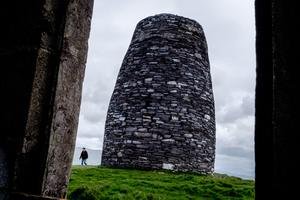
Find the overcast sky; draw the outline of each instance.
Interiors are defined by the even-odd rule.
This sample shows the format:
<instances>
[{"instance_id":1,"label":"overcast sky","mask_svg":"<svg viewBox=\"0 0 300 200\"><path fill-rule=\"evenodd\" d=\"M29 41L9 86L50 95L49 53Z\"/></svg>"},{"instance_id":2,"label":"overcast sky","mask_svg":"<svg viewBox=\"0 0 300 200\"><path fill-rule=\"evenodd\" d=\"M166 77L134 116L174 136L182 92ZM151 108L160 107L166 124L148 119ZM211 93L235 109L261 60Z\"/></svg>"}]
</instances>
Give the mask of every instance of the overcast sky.
<instances>
[{"instance_id":1,"label":"overcast sky","mask_svg":"<svg viewBox=\"0 0 300 200\"><path fill-rule=\"evenodd\" d=\"M105 120L109 102L122 61L129 46L136 24L145 17L162 13L171 13L190 18L199 22L203 27L207 40L216 110L217 134L217 140L216 171L244 177L254 177L254 100L255 78L255 39L254 6L253 0L125 0L95 0L89 44L89 51L84 83L79 126L76 145L80 147L84 146L93 149L102 149Z\"/></svg>"}]
</instances>

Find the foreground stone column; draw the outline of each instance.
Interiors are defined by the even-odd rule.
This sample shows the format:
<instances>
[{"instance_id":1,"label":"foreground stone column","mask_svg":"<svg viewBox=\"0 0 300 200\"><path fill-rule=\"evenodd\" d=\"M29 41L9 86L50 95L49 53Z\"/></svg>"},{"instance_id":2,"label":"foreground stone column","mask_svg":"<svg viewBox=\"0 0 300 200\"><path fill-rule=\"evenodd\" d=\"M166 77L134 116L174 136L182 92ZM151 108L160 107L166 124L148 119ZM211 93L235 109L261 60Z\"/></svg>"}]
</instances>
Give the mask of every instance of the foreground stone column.
<instances>
[{"instance_id":1,"label":"foreground stone column","mask_svg":"<svg viewBox=\"0 0 300 200\"><path fill-rule=\"evenodd\" d=\"M292 199L299 195L299 189L298 184L294 184L295 177L291 172L298 172L300 159L299 154L299 138L300 104L299 87L300 83L299 74L299 53L298 49L300 44L299 33L300 18L299 8L296 2L292 1L276 0L269 1L255 0L256 12L256 44L257 66L256 70L257 74L256 85L255 140L255 159L256 163L255 186L255 195L257 200L264 199L267 193L269 199Z\"/></svg>"},{"instance_id":2,"label":"foreground stone column","mask_svg":"<svg viewBox=\"0 0 300 200\"><path fill-rule=\"evenodd\" d=\"M0 152L0 160L6 158L7 163L0 166L6 170L5 174L0 173L0 198L17 200L30 199L65 199L66 195L74 150L81 98L81 92L84 75L93 4L93 0L47 0L16 3L12 2L6 9L12 13L4 11L4 15L14 17L8 19L9 24L6 29L8 44L1 50L5 51L5 59L12 60L7 68L12 69L11 74L7 73L8 78L4 77L5 91L9 92L7 96L11 102L6 102L11 110L5 109L4 113L8 114L7 126L10 131L1 135ZM14 106L19 106L21 111L13 110ZM19 11L14 14L14 10ZM14 102L22 103L20 105Z\"/></svg>"},{"instance_id":3,"label":"foreground stone column","mask_svg":"<svg viewBox=\"0 0 300 200\"><path fill-rule=\"evenodd\" d=\"M106 124L102 160L102 165L107 166L159 169L163 168L184 171L190 171L204 173L210 173L214 171L215 148L215 120L214 103L209 64L206 41L202 28L196 21L170 14L162 14L146 18L138 23L129 48L122 64L108 110Z\"/></svg>"}]
</instances>

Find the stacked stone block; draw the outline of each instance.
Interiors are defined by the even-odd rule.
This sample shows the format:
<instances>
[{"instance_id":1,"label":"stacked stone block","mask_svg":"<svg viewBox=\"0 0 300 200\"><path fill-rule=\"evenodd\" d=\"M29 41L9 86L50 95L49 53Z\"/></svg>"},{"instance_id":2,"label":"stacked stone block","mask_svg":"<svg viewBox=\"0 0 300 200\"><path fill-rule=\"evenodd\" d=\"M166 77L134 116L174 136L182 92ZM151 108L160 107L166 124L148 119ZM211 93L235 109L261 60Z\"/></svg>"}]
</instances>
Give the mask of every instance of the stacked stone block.
<instances>
[{"instance_id":1,"label":"stacked stone block","mask_svg":"<svg viewBox=\"0 0 300 200\"><path fill-rule=\"evenodd\" d=\"M214 171L215 148L215 120L214 103L206 41L202 28L196 21L171 14L161 14L146 18L138 23L129 48L123 61L111 99L107 115L102 158L102 165L107 166L152 169L171 169L181 171L188 171L204 173L210 173Z\"/></svg>"}]
</instances>

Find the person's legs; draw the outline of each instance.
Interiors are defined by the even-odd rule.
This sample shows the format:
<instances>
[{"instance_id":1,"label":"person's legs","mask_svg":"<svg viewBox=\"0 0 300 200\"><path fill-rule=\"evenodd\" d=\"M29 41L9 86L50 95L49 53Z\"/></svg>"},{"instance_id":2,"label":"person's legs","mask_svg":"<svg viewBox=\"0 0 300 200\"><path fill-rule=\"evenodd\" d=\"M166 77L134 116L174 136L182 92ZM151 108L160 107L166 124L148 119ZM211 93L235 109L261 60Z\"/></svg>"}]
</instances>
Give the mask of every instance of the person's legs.
<instances>
[{"instance_id":1,"label":"person's legs","mask_svg":"<svg viewBox=\"0 0 300 200\"><path fill-rule=\"evenodd\" d=\"M81 165L83 165L84 161L84 159L81 160Z\"/></svg>"},{"instance_id":2,"label":"person's legs","mask_svg":"<svg viewBox=\"0 0 300 200\"><path fill-rule=\"evenodd\" d=\"M87 159L84 159L84 164L87 165L87 161L86 163Z\"/></svg>"}]
</instances>

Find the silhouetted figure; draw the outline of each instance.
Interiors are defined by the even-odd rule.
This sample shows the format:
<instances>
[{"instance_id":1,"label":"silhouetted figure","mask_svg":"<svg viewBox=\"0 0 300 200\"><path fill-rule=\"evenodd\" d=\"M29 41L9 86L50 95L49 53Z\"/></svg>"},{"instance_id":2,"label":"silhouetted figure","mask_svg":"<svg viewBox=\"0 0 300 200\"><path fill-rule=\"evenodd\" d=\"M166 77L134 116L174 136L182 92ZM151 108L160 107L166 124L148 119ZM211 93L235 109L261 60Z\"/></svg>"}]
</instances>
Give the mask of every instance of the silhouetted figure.
<instances>
[{"instance_id":1,"label":"silhouetted figure","mask_svg":"<svg viewBox=\"0 0 300 200\"><path fill-rule=\"evenodd\" d=\"M87 162L86 162L88 158L88 153L85 148L83 148L79 159L82 159L81 164L82 165L87 165Z\"/></svg>"}]
</instances>

